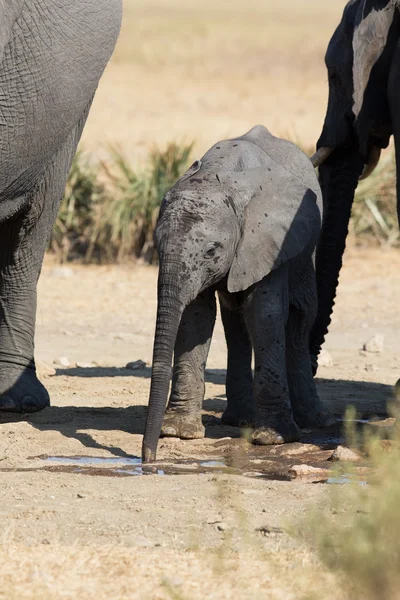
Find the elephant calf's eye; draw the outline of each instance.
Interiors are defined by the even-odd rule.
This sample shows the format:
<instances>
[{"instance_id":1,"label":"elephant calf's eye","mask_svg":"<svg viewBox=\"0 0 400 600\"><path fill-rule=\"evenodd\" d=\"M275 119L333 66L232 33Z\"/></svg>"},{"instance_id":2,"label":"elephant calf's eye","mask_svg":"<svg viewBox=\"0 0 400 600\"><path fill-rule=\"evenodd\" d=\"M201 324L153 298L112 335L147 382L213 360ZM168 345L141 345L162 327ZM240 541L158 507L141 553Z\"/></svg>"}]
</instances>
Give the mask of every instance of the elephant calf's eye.
<instances>
[{"instance_id":1,"label":"elephant calf's eye","mask_svg":"<svg viewBox=\"0 0 400 600\"><path fill-rule=\"evenodd\" d=\"M214 257L218 248L222 245L218 243L213 243L207 245L204 250L204 257L208 259L210 259Z\"/></svg>"}]
</instances>

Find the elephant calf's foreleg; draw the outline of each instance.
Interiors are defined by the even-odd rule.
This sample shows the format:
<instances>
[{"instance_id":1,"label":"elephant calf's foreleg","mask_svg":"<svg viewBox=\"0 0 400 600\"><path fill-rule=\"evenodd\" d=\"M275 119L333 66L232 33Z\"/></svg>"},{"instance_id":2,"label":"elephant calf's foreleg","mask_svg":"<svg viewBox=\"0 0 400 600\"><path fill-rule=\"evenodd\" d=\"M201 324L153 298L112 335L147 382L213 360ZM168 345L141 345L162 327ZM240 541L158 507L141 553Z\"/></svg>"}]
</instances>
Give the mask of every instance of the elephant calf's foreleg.
<instances>
[{"instance_id":1,"label":"elephant calf's foreleg","mask_svg":"<svg viewBox=\"0 0 400 600\"><path fill-rule=\"evenodd\" d=\"M241 310L231 306L224 293L219 293L221 314L228 350L228 357L226 385L227 407L222 416L221 421L227 425L240 426L253 426L255 421L255 406L253 394L253 379L251 366L252 352L251 343Z\"/></svg>"},{"instance_id":2,"label":"elephant calf's foreleg","mask_svg":"<svg viewBox=\"0 0 400 600\"><path fill-rule=\"evenodd\" d=\"M253 442L257 444L277 444L299 440L300 432L293 418L286 373L285 348L285 328L288 310L287 267L284 266L270 273L251 293L246 303L245 317L255 355L254 393L256 406L256 427L253 433Z\"/></svg>"},{"instance_id":3,"label":"elephant calf's foreleg","mask_svg":"<svg viewBox=\"0 0 400 600\"><path fill-rule=\"evenodd\" d=\"M172 386L171 393L161 432L161 436L178 437L182 439L192 439L204 437L205 432L202 423L202 405L205 388L204 379L205 367L211 341L216 315L215 293L208 290L196 298L185 310L182 317L175 347Z\"/></svg>"}]
</instances>

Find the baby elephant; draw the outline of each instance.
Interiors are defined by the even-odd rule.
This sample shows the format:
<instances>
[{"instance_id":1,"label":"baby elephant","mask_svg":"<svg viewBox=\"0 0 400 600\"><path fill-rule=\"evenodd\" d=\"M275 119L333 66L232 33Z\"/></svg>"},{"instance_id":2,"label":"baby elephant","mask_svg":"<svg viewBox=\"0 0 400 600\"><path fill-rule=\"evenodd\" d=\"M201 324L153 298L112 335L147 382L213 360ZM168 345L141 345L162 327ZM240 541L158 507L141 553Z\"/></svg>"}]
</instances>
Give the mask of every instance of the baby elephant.
<instances>
[{"instance_id":1,"label":"baby elephant","mask_svg":"<svg viewBox=\"0 0 400 600\"><path fill-rule=\"evenodd\" d=\"M204 373L216 315L215 291L218 293L228 349L228 362L226 387L227 407L222 417L224 423L238 426L249 424L255 427L252 437L255 444L277 444L299 440L299 428L327 426L333 418L323 410L314 384L308 348L309 333L316 315L317 303L313 256L321 225L322 200L319 185L310 161L302 151L289 142L275 137L263 126L256 126L244 136L216 143L200 161L196 161L164 198L155 233L155 243L159 256L158 303L150 397L142 451L144 461L155 460L159 434L190 439L204 437L201 415L204 392ZM174 360L171 394L165 416L173 354ZM251 368L252 350L255 356L254 382Z\"/></svg>"}]
</instances>

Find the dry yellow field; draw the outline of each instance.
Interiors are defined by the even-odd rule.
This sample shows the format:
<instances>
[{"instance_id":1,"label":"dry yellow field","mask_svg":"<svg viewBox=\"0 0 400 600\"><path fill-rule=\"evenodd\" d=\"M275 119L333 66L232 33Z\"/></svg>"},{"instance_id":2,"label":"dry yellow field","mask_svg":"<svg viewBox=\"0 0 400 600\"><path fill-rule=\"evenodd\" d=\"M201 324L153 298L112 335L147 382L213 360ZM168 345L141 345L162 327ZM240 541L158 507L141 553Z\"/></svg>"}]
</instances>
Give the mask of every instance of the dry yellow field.
<instances>
[{"instance_id":1,"label":"dry yellow field","mask_svg":"<svg viewBox=\"0 0 400 600\"><path fill-rule=\"evenodd\" d=\"M327 81L323 57L328 41L338 23L345 4L344 0L246 0L201 0L124 0L124 17L121 35L113 58L101 82L83 138L83 146L96 153L107 144L118 144L133 160L139 160L153 144L162 146L169 141L195 141L197 152L202 153L218 139L243 133L257 123L265 124L275 134L288 137L311 147L319 135L326 107Z\"/></svg>"}]
</instances>

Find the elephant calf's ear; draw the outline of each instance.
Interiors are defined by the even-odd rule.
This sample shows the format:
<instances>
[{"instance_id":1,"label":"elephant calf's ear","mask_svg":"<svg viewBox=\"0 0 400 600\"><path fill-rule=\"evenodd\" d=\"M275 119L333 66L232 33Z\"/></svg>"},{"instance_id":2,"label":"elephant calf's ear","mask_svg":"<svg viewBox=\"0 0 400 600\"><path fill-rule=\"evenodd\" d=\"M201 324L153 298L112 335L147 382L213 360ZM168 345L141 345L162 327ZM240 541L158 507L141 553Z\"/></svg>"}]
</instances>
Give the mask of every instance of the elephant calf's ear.
<instances>
[{"instance_id":1,"label":"elephant calf's ear","mask_svg":"<svg viewBox=\"0 0 400 600\"><path fill-rule=\"evenodd\" d=\"M288 260L298 255L308 246L317 242L321 224L321 214L316 202L316 193L293 178L285 169L277 165L270 171L256 169L247 172L249 179L258 183L256 189L244 212L244 223L241 238L228 277L228 291L233 293L241 291L260 281L273 270Z\"/></svg>"}]
</instances>

